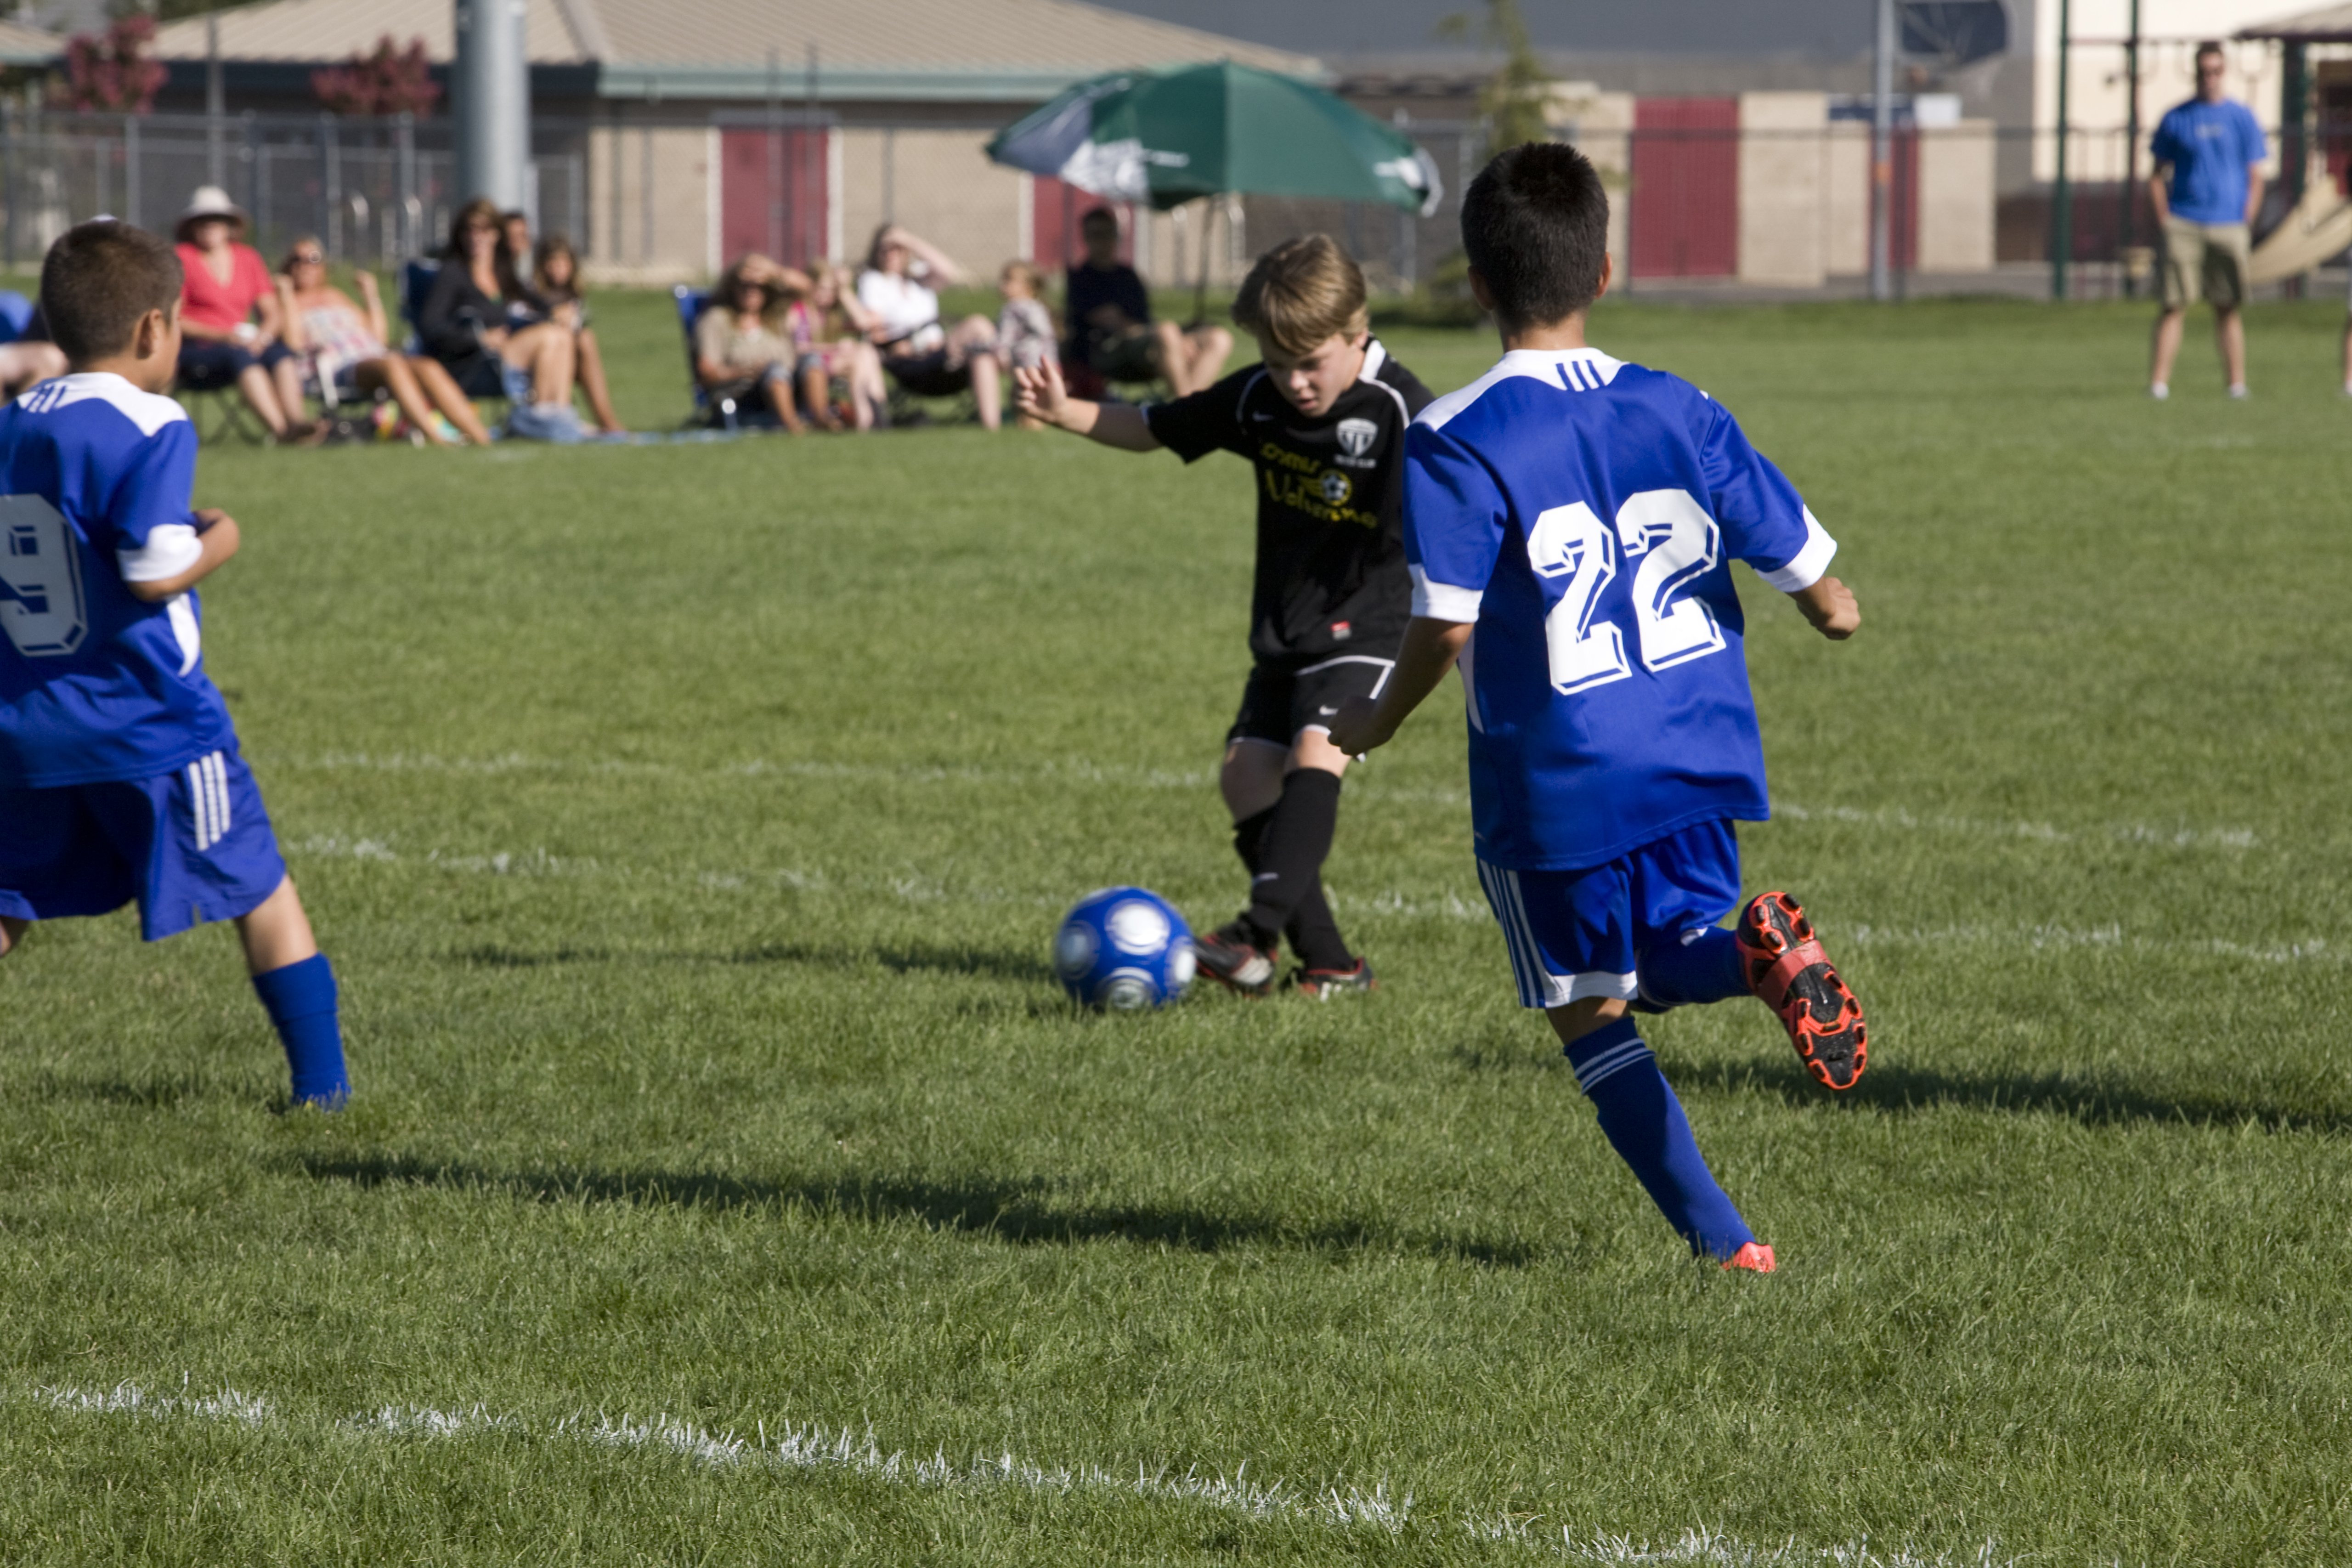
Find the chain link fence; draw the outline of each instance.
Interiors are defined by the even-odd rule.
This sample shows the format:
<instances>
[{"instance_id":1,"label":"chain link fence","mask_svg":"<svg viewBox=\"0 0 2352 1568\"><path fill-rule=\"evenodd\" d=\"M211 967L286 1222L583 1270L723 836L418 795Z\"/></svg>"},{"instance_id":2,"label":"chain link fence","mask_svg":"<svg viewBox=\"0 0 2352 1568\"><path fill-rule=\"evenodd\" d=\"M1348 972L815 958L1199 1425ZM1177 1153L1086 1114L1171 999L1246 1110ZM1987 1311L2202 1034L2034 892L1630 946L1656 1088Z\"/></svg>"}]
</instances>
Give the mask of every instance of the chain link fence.
<instances>
[{"instance_id":1,"label":"chain link fence","mask_svg":"<svg viewBox=\"0 0 2352 1568\"><path fill-rule=\"evenodd\" d=\"M456 192L450 124L445 120L361 120L335 116L67 115L10 105L0 116L0 259L12 268L34 266L51 242L74 223L104 212L167 233L199 185L221 185L249 216L249 243L274 258L299 235L318 235L334 259L382 268L436 247L463 194ZM588 204L583 127L544 121L534 128L533 202L541 232L583 233Z\"/></svg>"},{"instance_id":2,"label":"chain link fence","mask_svg":"<svg viewBox=\"0 0 2352 1568\"><path fill-rule=\"evenodd\" d=\"M900 223L932 239L984 279L1015 257L1057 270L1076 255L1076 218L1097 198L989 163L982 152L994 124L855 121L813 112L694 114L681 110L534 122L535 227L569 235L610 281L652 282L709 277L746 248L856 262L877 225ZM167 231L199 184L220 184L250 216L254 245L274 257L298 234L318 234L335 260L383 268L435 248L466 194L456 190L449 121L308 115L66 115L11 105L0 113L0 262L26 269L69 224L104 211ZM1867 107L1799 94L1785 125L1751 100L1620 100L1558 130L1593 157L1612 196L1611 249L1620 290L1673 297L1842 297L1867 287L1874 197ZM1887 189L1890 260L1899 292L2047 294L2097 298L2152 292L2160 234L2145 186L2148 157L2120 128L2077 130L2066 139L2066 199L2056 201L2057 140L1977 121L1921 125L1896 125ZM1232 287L1255 255L1296 234L1330 232L1363 261L1376 293L1466 309L1458 228L1461 196L1485 158L1486 128L1475 121L1420 121L1403 127L1431 153L1446 188L1425 216L1379 205L1255 195L1201 202L1165 215L1123 211L1126 253L1154 285ZM2352 125L2322 124L2285 153L2325 204L2352 166ZM2303 246L2270 289L2294 292L2342 259ZM2274 180L2257 233L2283 224L2297 195L2293 179Z\"/></svg>"}]
</instances>

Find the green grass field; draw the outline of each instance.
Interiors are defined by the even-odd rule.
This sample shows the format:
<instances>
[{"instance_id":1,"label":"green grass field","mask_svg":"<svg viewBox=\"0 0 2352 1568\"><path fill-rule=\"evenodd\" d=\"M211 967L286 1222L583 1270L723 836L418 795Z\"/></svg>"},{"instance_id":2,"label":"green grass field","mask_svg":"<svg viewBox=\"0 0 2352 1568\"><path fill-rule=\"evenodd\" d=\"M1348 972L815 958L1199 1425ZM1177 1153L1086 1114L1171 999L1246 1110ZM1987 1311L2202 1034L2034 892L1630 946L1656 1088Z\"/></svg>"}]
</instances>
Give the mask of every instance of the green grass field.
<instances>
[{"instance_id":1,"label":"green grass field","mask_svg":"<svg viewBox=\"0 0 2352 1568\"><path fill-rule=\"evenodd\" d=\"M1727 1277L1691 1262L1605 1144L1539 1018L1519 1013L1470 858L1458 699L1443 698L1351 779L1329 885L1388 988L1344 1007L1202 996L1150 1018L1074 1016L1045 963L1058 911L1087 888L1135 879L1214 922L1240 901L1212 774L1245 665L1248 471L958 427L876 438L586 450L206 452L197 497L240 516L246 552L206 592L209 654L342 985L358 1100L345 1115L280 1114L285 1068L223 927L142 948L129 916L40 929L0 969L0 1558L12 1562L898 1563L1722 1562L2296 1564L2352 1559L2346 769L2352 721L2352 465L2329 307L2254 314L2255 401L2225 404L2199 340L2168 405L2143 399L2140 311L1966 303L1710 311L1604 307L1595 336L1723 397L1838 536L1867 625L1835 648L1748 577L1751 660L1780 816L1743 833L1750 885L1799 890L1873 1015L1871 1074L1832 1100L1751 1003L1667 1016L1648 1030L1724 1183L1783 1260L1776 1277ZM684 410L666 298L600 300L626 415L666 425ZM1492 358L1471 334L1398 332L1391 344L1440 390Z\"/></svg>"}]
</instances>

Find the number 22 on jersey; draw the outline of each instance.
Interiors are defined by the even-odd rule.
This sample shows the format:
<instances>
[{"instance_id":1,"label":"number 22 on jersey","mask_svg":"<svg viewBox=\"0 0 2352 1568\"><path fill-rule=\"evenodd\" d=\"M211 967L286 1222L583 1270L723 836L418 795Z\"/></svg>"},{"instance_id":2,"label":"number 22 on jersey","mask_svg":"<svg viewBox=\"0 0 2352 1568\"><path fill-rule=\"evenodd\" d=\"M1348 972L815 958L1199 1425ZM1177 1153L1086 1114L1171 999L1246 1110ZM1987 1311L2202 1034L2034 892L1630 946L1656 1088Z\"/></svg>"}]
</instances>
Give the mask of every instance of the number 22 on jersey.
<instances>
[{"instance_id":1,"label":"number 22 on jersey","mask_svg":"<svg viewBox=\"0 0 2352 1568\"><path fill-rule=\"evenodd\" d=\"M1620 572L1620 558L1638 561L1632 585L1636 637L1643 665L1654 673L1718 651L1726 646L1712 610L1700 599L1677 596L1720 559L1720 530L1706 510L1685 490L1672 489L1636 492L1619 508L1612 530L1583 501L1543 510L1527 537L1529 565L1541 578L1567 579L1564 593L1545 619L1550 682L1561 693L1572 693L1631 677L1622 632L1612 620L1593 618L1601 595Z\"/></svg>"}]
</instances>

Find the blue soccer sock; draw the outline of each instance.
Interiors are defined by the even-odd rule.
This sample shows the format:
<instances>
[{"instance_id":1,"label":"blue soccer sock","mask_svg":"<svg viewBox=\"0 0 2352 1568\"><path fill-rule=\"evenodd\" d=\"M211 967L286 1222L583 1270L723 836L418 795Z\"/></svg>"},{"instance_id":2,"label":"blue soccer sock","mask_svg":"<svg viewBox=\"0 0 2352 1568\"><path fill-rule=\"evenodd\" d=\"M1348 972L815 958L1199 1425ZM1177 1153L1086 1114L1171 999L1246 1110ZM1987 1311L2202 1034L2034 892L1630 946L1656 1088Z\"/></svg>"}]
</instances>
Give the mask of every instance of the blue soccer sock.
<instances>
[{"instance_id":1,"label":"blue soccer sock","mask_svg":"<svg viewBox=\"0 0 2352 1568\"><path fill-rule=\"evenodd\" d=\"M1733 931L1720 928L1708 928L1698 932L1662 938L1641 955L1637 966L1642 998L1661 1007L1711 1003L1749 994L1741 956Z\"/></svg>"},{"instance_id":2,"label":"blue soccer sock","mask_svg":"<svg viewBox=\"0 0 2352 1568\"><path fill-rule=\"evenodd\" d=\"M253 985L281 1040L290 1067L293 1102L334 1110L349 1099L350 1090L340 1036L337 985L326 957L322 953L252 977Z\"/></svg>"},{"instance_id":3,"label":"blue soccer sock","mask_svg":"<svg viewBox=\"0 0 2352 1568\"><path fill-rule=\"evenodd\" d=\"M1622 1018L1576 1040L1566 1052L1582 1089L1596 1105L1601 1128L1671 1225L1697 1253L1727 1260L1755 1237L1711 1173L1698 1150L1683 1110L1631 1018Z\"/></svg>"}]
</instances>

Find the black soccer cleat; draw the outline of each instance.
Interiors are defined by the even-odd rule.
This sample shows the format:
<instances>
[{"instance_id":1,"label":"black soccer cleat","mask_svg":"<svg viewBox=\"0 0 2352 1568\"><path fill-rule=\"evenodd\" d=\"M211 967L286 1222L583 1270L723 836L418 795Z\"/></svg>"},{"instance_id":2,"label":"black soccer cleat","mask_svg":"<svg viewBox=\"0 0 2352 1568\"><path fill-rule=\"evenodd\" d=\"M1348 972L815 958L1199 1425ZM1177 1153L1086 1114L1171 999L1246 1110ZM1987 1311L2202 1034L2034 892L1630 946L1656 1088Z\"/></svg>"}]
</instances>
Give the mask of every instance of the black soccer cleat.
<instances>
[{"instance_id":1,"label":"black soccer cleat","mask_svg":"<svg viewBox=\"0 0 2352 1568\"><path fill-rule=\"evenodd\" d=\"M1299 994L1319 1002L1327 1002L1338 996L1369 993L1379 989L1379 983L1368 961L1359 955L1347 969L1319 969L1302 966L1293 971L1287 983Z\"/></svg>"},{"instance_id":2,"label":"black soccer cleat","mask_svg":"<svg viewBox=\"0 0 2352 1568\"><path fill-rule=\"evenodd\" d=\"M1257 946L1244 921L1236 921L1194 938L1195 954L1199 972L1238 994L1257 998L1271 995L1276 987L1277 970L1275 952Z\"/></svg>"}]
</instances>

